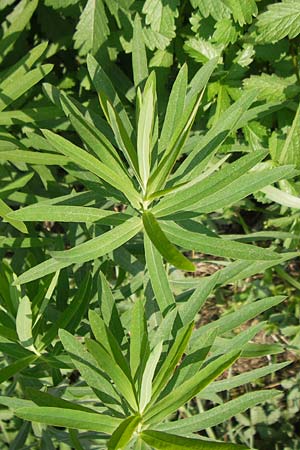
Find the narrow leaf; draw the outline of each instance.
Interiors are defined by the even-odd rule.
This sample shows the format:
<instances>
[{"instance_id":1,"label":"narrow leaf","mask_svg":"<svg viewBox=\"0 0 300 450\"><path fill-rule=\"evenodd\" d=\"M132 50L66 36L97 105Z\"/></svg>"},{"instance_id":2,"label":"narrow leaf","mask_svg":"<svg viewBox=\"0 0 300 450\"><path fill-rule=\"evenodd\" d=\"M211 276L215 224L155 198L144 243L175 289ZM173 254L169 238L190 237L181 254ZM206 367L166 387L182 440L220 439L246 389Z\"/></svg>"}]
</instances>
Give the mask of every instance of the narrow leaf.
<instances>
[{"instance_id":1,"label":"narrow leaf","mask_svg":"<svg viewBox=\"0 0 300 450\"><path fill-rule=\"evenodd\" d=\"M120 423L120 419L103 414L91 413L86 412L54 407L25 407L23 408L18 408L14 411L16 416L29 421L43 423L48 425L94 431L110 434L112 434L116 428Z\"/></svg>"},{"instance_id":2,"label":"narrow leaf","mask_svg":"<svg viewBox=\"0 0 300 450\"><path fill-rule=\"evenodd\" d=\"M142 418L138 415L134 415L127 418L122 422L114 432L111 437L107 444L107 450L114 450L123 449L127 444L130 440L139 424Z\"/></svg>"},{"instance_id":3,"label":"narrow leaf","mask_svg":"<svg viewBox=\"0 0 300 450\"><path fill-rule=\"evenodd\" d=\"M141 438L148 444L156 449L161 450L182 450L186 449L199 450L246 450L249 448L244 446L231 443L216 442L203 440L199 439L187 438L179 436L157 431L150 430L146 430L141 433Z\"/></svg>"},{"instance_id":4,"label":"narrow leaf","mask_svg":"<svg viewBox=\"0 0 300 450\"><path fill-rule=\"evenodd\" d=\"M162 255L166 260L176 267L183 270L191 271L195 271L195 266L184 256L178 251L176 247L172 245L163 232L155 218L153 214L149 211L145 211L142 216L143 220L144 228L149 238L156 248Z\"/></svg>"}]
</instances>

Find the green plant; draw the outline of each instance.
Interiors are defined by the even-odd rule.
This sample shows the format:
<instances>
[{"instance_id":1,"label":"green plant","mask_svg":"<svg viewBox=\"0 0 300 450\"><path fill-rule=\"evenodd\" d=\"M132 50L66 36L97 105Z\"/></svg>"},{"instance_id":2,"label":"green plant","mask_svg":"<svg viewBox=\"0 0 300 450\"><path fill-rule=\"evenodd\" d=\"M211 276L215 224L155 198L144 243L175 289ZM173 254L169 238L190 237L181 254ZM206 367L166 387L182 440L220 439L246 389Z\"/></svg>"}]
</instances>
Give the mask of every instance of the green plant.
<instances>
[{"instance_id":1,"label":"green plant","mask_svg":"<svg viewBox=\"0 0 300 450\"><path fill-rule=\"evenodd\" d=\"M0 332L1 430L0 449L94 449L120 446L150 448L141 438L158 448L220 448L225 438L249 447L269 448L298 445L292 425L284 423L292 416L282 411L285 400L271 400L276 391L253 391L258 378L271 374L288 397L274 372L286 364L273 364L222 380L213 381L213 370L232 349L242 352L242 366L248 358L266 355L272 362L286 348L296 351L299 345L298 283L291 270L299 243L298 155L299 111L298 15L296 1L192 1L154 0L140 1L48 0L44 2L6 0L0 3L1 36L0 53L1 104L7 109L0 112L0 213L3 217L0 240ZM246 343L266 327L283 344ZM191 379L180 401L168 409L165 401L174 399L182 380L191 373ZM219 304L225 316L199 328L198 317L202 322L211 308L217 313ZM55 65L42 94L38 82L52 68L39 63L46 58ZM82 432L75 415L86 412L93 423L84 423L90 431ZM198 393L194 383L207 372L209 384ZM236 398L231 389L243 385L252 391ZM205 278L197 276L212 263L217 274ZM108 426L108 419L115 423L105 435L99 431L100 418ZM271 434L275 404L277 421L284 431ZM252 320L262 312L270 324L253 325ZM134 361L137 347L142 356L139 370ZM201 308L216 287L216 298ZM167 374L158 388L160 375L164 367ZM291 385L291 398L297 398L297 389ZM254 405L270 399L264 409ZM282 293L290 298L281 307ZM158 419L151 423L152 411ZM45 39L50 42L33 47ZM273 306L273 313L263 313Z\"/></svg>"},{"instance_id":2,"label":"green plant","mask_svg":"<svg viewBox=\"0 0 300 450\"><path fill-rule=\"evenodd\" d=\"M201 286L184 302L173 307L159 324L147 325L144 300L140 297L129 309L130 314L119 316L117 305L105 279L101 273L99 289L100 309L89 311L89 322L93 339L85 336L85 346L69 332L61 330L59 334L65 350L71 358L73 367L78 369L89 388L83 391L81 383L72 388L73 396L81 398L83 392L93 398L92 404L73 403L62 397L68 394L68 387L62 391L55 389L48 392L25 388L25 396L31 400L14 399L2 396L0 402L13 408L15 415L27 420L65 428L90 430L98 433L93 439L102 448L116 449L121 448L196 448L217 448L232 449L249 447L215 442L210 439L203 439L192 433L215 425L257 404L273 398L279 392L274 390L262 390L241 396L213 409L206 414L198 414L186 419L167 421L177 409L196 396L215 401L217 393L249 382L284 367L287 363L270 365L230 379L213 382L226 369L240 356L245 357L250 350L248 343L262 328L264 324L259 324L229 339L221 338L231 330L242 325L246 321L283 300L281 296L267 298L244 307L234 313L194 330L193 319L217 280L218 274L208 277ZM54 324L40 341L39 352L46 347L56 334L55 330L63 323L65 327L75 326L71 311L86 291L86 286L81 288L73 302L58 323ZM80 442L88 439L83 433L76 436L71 431L70 440L76 448L82 448ZM27 322L20 327L30 333L31 324ZM261 355L268 350L257 347L254 353ZM35 358L51 359L51 355L46 356L42 354ZM23 309L24 298L19 305ZM80 315L76 310L76 318Z\"/></svg>"},{"instance_id":3,"label":"green plant","mask_svg":"<svg viewBox=\"0 0 300 450\"><path fill-rule=\"evenodd\" d=\"M38 157L42 157L46 163L62 165L68 171L69 164L73 163L85 170L79 172L79 179L87 179L84 183L91 188L91 202L99 192L102 202L110 199L128 206L126 213L115 213L104 209L81 206L72 206L77 196L60 197L7 214L4 218L23 221L60 221L111 224L118 224L115 228L89 241L64 252L53 252L52 258L29 270L18 278L17 283L25 283L64 268L74 263L83 263L100 257L124 244L135 236L143 229L146 237L145 249L148 268L152 270L153 258L160 259L157 251L169 262L180 269L194 271L194 266L173 244L219 256L252 260L273 260L280 256L271 251L241 243L221 239L211 233L202 225L192 219L227 206L276 181L293 176L295 172L293 166L284 166L250 171L266 156L266 151L257 151L228 164L213 158L227 135L253 116L257 109L248 110L255 98L253 92L245 94L223 115L212 129L200 139L196 146L180 164L176 166L177 159L184 153L184 146L196 116L207 80L216 66L217 60L212 60L199 70L188 86L186 65L182 67L174 84L160 135L156 107L155 74L151 74L146 80L145 49L140 45L138 53L133 60L134 76L137 90L136 105L136 131L109 80L94 58L89 57L89 71L98 93L102 109L113 132L113 137L105 124L98 116L94 116L94 122L85 116L85 111L74 101L50 86L45 86L45 90L51 99L62 107L87 147L83 149L61 136L47 130L43 131L44 136L35 136L43 147L65 155L57 156L53 153L21 152L21 156L7 152L2 154L7 160L31 163ZM138 30L136 40L140 40ZM77 175L72 168L70 173ZM144 83L144 90L139 88Z\"/></svg>"}]
</instances>

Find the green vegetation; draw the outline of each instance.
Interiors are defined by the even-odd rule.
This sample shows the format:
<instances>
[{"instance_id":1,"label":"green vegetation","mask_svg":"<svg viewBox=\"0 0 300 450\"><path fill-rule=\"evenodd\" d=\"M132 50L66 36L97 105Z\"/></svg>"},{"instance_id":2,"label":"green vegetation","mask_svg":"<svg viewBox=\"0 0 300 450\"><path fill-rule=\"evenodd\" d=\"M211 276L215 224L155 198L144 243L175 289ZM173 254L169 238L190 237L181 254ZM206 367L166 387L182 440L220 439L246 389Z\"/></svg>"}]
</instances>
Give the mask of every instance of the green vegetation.
<instances>
[{"instance_id":1,"label":"green vegetation","mask_svg":"<svg viewBox=\"0 0 300 450\"><path fill-rule=\"evenodd\" d=\"M0 52L0 409L0 450L188 449L218 449L300 450L300 401L299 378L300 328L299 272L300 208L300 73L299 69L300 17L299 0L187 0L19 0L0 0L1 31Z\"/></svg>"}]
</instances>

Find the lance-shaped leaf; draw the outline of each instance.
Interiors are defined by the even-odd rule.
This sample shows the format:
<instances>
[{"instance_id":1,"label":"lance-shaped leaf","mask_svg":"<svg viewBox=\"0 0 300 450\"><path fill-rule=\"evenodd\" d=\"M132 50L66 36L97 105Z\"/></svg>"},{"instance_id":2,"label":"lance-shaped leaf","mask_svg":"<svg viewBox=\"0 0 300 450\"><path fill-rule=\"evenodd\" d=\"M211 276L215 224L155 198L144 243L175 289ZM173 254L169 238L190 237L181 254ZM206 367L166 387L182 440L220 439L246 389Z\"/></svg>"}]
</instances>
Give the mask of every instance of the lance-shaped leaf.
<instances>
[{"instance_id":1,"label":"lance-shaped leaf","mask_svg":"<svg viewBox=\"0 0 300 450\"><path fill-rule=\"evenodd\" d=\"M149 238L152 242L156 248L162 255L165 259L176 267L183 270L191 271L195 271L195 266L186 257L181 254L173 244L168 240L154 216L151 212L145 211L143 214L143 220L144 228Z\"/></svg>"},{"instance_id":2,"label":"lance-shaped leaf","mask_svg":"<svg viewBox=\"0 0 300 450\"><path fill-rule=\"evenodd\" d=\"M102 224L115 225L123 223L131 217L127 215L108 210L103 210L99 208L90 207L59 205L52 206L47 204L37 203L17 210L6 215L6 219L10 220L12 219L26 221L45 221L68 222L83 222L87 223L99 222Z\"/></svg>"},{"instance_id":3,"label":"lance-shaped leaf","mask_svg":"<svg viewBox=\"0 0 300 450\"><path fill-rule=\"evenodd\" d=\"M189 418L183 419L179 421L162 424L156 427L159 430L181 434L196 432L215 426L247 410L248 409L272 399L276 396L280 394L280 391L272 390L263 390L255 392L250 392L243 395L218 406Z\"/></svg>"},{"instance_id":4,"label":"lance-shaped leaf","mask_svg":"<svg viewBox=\"0 0 300 450\"><path fill-rule=\"evenodd\" d=\"M131 439L136 429L141 421L141 417L139 415L135 415L127 418L122 422L114 432L111 437L107 444L107 450L114 450L123 449Z\"/></svg>"},{"instance_id":5,"label":"lance-shaped leaf","mask_svg":"<svg viewBox=\"0 0 300 450\"><path fill-rule=\"evenodd\" d=\"M24 369L30 366L30 364L34 362L38 357L37 355L33 354L28 354L30 355L24 357L17 360L5 367L0 370L0 383L10 379L12 377L18 373L19 373Z\"/></svg>"},{"instance_id":6,"label":"lance-shaped leaf","mask_svg":"<svg viewBox=\"0 0 300 450\"><path fill-rule=\"evenodd\" d=\"M139 411L142 412L151 400L153 390L152 387L153 379L156 368L160 358L163 346L163 342L161 340L152 350L146 363L141 382L140 390L139 407Z\"/></svg>"},{"instance_id":7,"label":"lance-shaped leaf","mask_svg":"<svg viewBox=\"0 0 300 450\"><path fill-rule=\"evenodd\" d=\"M68 251L62 252L53 252L54 257L41 263L25 272L15 280L14 284L23 284L42 277L68 266L73 263L84 262L98 258L119 247L136 235L141 230L142 226L141 219L134 217L124 223L105 233Z\"/></svg>"},{"instance_id":8,"label":"lance-shaped leaf","mask_svg":"<svg viewBox=\"0 0 300 450\"><path fill-rule=\"evenodd\" d=\"M216 152L220 146L231 132L238 128L241 118L255 100L256 98L256 94L253 90L242 95L239 100L238 100L225 111L217 122L200 141L193 149L187 157L175 172L172 178L172 183L177 183L194 179L202 173L208 162Z\"/></svg>"},{"instance_id":9,"label":"lance-shaped leaf","mask_svg":"<svg viewBox=\"0 0 300 450\"><path fill-rule=\"evenodd\" d=\"M294 166L289 165L287 166L278 167L271 169L267 169L256 172L252 172L244 175L213 195L210 195L194 204L193 208L197 211L208 213L229 206L238 201L268 185L280 180L291 176L294 172Z\"/></svg>"},{"instance_id":10,"label":"lance-shaped leaf","mask_svg":"<svg viewBox=\"0 0 300 450\"><path fill-rule=\"evenodd\" d=\"M297 168L300 166L300 161L299 152L296 150L299 149L300 141L300 105L299 105L291 127L289 131L283 147L280 153L279 158L279 163L283 165L284 164L295 164Z\"/></svg>"},{"instance_id":11,"label":"lance-shaped leaf","mask_svg":"<svg viewBox=\"0 0 300 450\"><path fill-rule=\"evenodd\" d=\"M177 127L165 152L161 160L158 164L156 168L152 173L147 184L147 198L154 194L157 190L161 190L164 186L171 171L184 145L189 134L197 113L203 93L200 93L196 102L188 105L184 112L178 127Z\"/></svg>"},{"instance_id":12,"label":"lance-shaped leaf","mask_svg":"<svg viewBox=\"0 0 300 450\"><path fill-rule=\"evenodd\" d=\"M174 131L174 132L161 160L149 179L147 187L147 194L148 196L163 188L172 169L181 151L190 131L200 104L204 89L217 63L217 59L213 59L203 66L199 71L196 77L197 82L194 83L187 97L185 107L181 118Z\"/></svg>"},{"instance_id":13,"label":"lance-shaped leaf","mask_svg":"<svg viewBox=\"0 0 300 450\"><path fill-rule=\"evenodd\" d=\"M200 336L205 333L209 329L217 327L219 331L219 336L233 329L250 320L272 307L282 302L286 298L283 296L275 296L262 299L244 306L238 310L234 312L230 313L223 317L217 320L207 324L196 330L195 331L191 339L191 343L190 350L195 350L198 348L196 342L198 340L200 340Z\"/></svg>"},{"instance_id":14,"label":"lance-shaped leaf","mask_svg":"<svg viewBox=\"0 0 300 450\"><path fill-rule=\"evenodd\" d=\"M56 397L46 392L38 390L30 387L25 389L26 396L30 398L32 402L33 402L38 406L42 406L55 407L74 410L87 412L91 413L95 412L90 408L88 408L78 403L71 402L66 400L59 397ZM23 405L26 406L28 405Z\"/></svg>"},{"instance_id":15,"label":"lance-shaped leaf","mask_svg":"<svg viewBox=\"0 0 300 450\"><path fill-rule=\"evenodd\" d=\"M59 110L54 106L47 106L45 107L39 106L39 108L25 108L21 110L12 110L4 111L0 112L0 125L10 126L19 123L27 123L25 124L33 123L39 126L43 126L43 123L55 120L56 119L61 119L61 114Z\"/></svg>"},{"instance_id":16,"label":"lance-shaped leaf","mask_svg":"<svg viewBox=\"0 0 300 450\"><path fill-rule=\"evenodd\" d=\"M38 348L39 351L47 347L58 334L58 329L66 329L74 332L77 326L80 322L86 311L89 305L91 285L91 278L88 273L82 281L80 286L73 299L60 316L52 325L46 332L42 338Z\"/></svg>"},{"instance_id":17,"label":"lance-shaped leaf","mask_svg":"<svg viewBox=\"0 0 300 450\"><path fill-rule=\"evenodd\" d=\"M116 91L109 78L93 56L88 55L87 60L87 64L89 73L95 88L99 96L100 101L104 114L108 120L108 115L106 103L106 100L110 100L109 101L117 113L128 135L132 137L133 128L126 111Z\"/></svg>"},{"instance_id":18,"label":"lance-shaped leaf","mask_svg":"<svg viewBox=\"0 0 300 450\"><path fill-rule=\"evenodd\" d=\"M115 363L124 373L129 380L131 380L131 374L128 363L122 352L121 346L120 345L112 332L106 325L102 318L94 311L89 311L89 320L91 325L92 331L96 339L115 362Z\"/></svg>"},{"instance_id":19,"label":"lance-shaped leaf","mask_svg":"<svg viewBox=\"0 0 300 450\"><path fill-rule=\"evenodd\" d=\"M140 386L142 376L150 351L149 346L147 326L145 315L144 307L142 299L137 299L133 307L132 311L132 315L130 325L130 367L132 375L138 389Z\"/></svg>"},{"instance_id":20,"label":"lance-shaped leaf","mask_svg":"<svg viewBox=\"0 0 300 450\"><path fill-rule=\"evenodd\" d=\"M163 125L159 141L158 149L159 153L163 152L167 147L174 132L182 116L184 109L187 86L187 66L185 63L180 70L174 83L171 91L168 103Z\"/></svg>"},{"instance_id":21,"label":"lance-shaped leaf","mask_svg":"<svg viewBox=\"0 0 300 450\"><path fill-rule=\"evenodd\" d=\"M155 72L152 72L146 83L145 88L141 97L141 104L139 110L137 140L137 153L138 157L139 173L145 190L150 173L152 142L152 136L155 119L156 97L156 85Z\"/></svg>"},{"instance_id":22,"label":"lance-shaped leaf","mask_svg":"<svg viewBox=\"0 0 300 450\"><path fill-rule=\"evenodd\" d=\"M53 66L52 64L46 64L39 67L28 72L15 83L6 87L1 93L0 102L0 111L2 111L13 102L25 93L47 75L52 70Z\"/></svg>"},{"instance_id":23,"label":"lance-shaped leaf","mask_svg":"<svg viewBox=\"0 0 300 450\"><path fill-rule=\"evenodd\" d=\"M45 42L40 44L35 47L26 55L20 60L15 64L7 69L1 70L1 78L0 89L2 90L6 88L6 87L19 81L21 77L25 75L34 64L42 55L45 51L48 44Z\"/></svg>"},{"instance_id":24,"label":"lance-shaped leaf","mask_svg":"<svg viewBox=\"0 0 300 450\"><path fill-rule=\"evenodd\" d=\"M234 376L230 378L214 382L202 391L202 395L209 396L222 391L233 389L239 386L251 383L259 379L282 369L291 363L290 361L281 363L273 364L246 372L242 374Z\"/></svg>"},{"instance_id":25,"label":"lance-shaped leaf","mask_svg":"<svg viewBox=\"0 0 300 450\"><path fill-rule=\"evenodd\" d=\"M144 235L144 243L146 262L150 278L151 285L154 293L155 299L163 315L167 308L171 305L175 305L175 300L168 281L168 277L165 268L163 264L162 256L153 244L149 238L147 234Z\"/></svg>"},{"instance_id":26,"label":"lance-shaped leaf","mask_svg":"<svg viewBox=\"0 0 300 450\"><path fill-rule=\"evenodd\" d=\"M151 404L156 401L157 397L159 396L163 389L167 384L173 373L177 365L180 361L184 353L189 341L194 325L193 321L192 323L185 326L178 332L174 341L168 350L167 354L157 374L154 379L152 391Z\"/></svg>"},{"instance_id":27,"label":"lance-shaped leaf","mask_svg":"<svg viewBox=\"0 0 300 450\"><path fill-rule=\"evenodd\" d=\"M133 34L132 49L132 60L133 74L134 84L136 88L145 81L148 76L148 71L147 58L142 29L140 16L137 13L134 20Z\"/></svg>"},{"instance_id":28,"label":"lance-shaped leaf","mask_svg":"<svg viewBox=\"0 0 300 450\"><path fill-rule=\"evenodd\" d=\"M90 339L86 339L86 345L88 350L97 362L98 365L113 381L120 394L124 397L133 411L137 411L138 408L136 395L132 381L128 379L124 373L121 369L111 357L107 351L98 343Z\"/></svg>"},{"instance_id":29,"label":"lance-shaped leaf","mask_svg":"<svg viewBox=\"0 0 300 450\"><path fill-rule=\"evenodd\" d=\"M117 151L111 143L113 137L108 125L101 117L97 116L96 118L88 116L89 112L69 96L49 84L46 83L42 85L44 90L52 102L53 102L64 111L65 115L69 118L74 128L91 151L106 165L119 173L123 177L127 179L128 175L121 159Z\"/></svg>"},{"instance_id":30,"label":"lance-shaped leaf","mask_svg":"<svg viewBox=\"0 0 300 450\"><path fill-rule=\"evenodd\" d=\"M293 195L289 193L276 188L273 186L268 186L261 189L261 191L265 194L268 199L281 205L286 206L291 208L295 208L299 209L300 207L300 198L297 196ZM291 236L290 237L290 238L297 239L297 238L296 234L295 237ZM277 234L278 238L280 238L279 234L278 236ZM283 238L284 234L282 234Z\"/></svg>"},{"instance_id":31,"label":"lance-shaped leaf","mask_svg":"<svg viewBox=\"0 0 300 450\"><path fill-rule=\"evenodd\" d=\"M65 349L71 357L75 367L79 370L86 383L92 388L103 403L111 409L117 411L121 410L119 406L121 402L119 396L113 387L107 376L100 370L96 361L90 353L83 346L77 339L68 332L64 330L59 330L59 336Z\"/></svg>"},{"instance_id":32,"label":"lance-shaped leaf","mask_svg":"<svg viewBox=\"0 0 300 450\"><path fill-rule=\"evenodd\" d=\"M133 237L141 230L142 224L140 218L136 217L132 217L124 223L107 232L72 249L60 252L52 252L53 256L57 261L68 262L69 264L83 262L98 258L129 241Z\"/></svg>"},{"instance_id":33,"label":"lance-shaped leaf","mask_svg":"<svg viewBox=\"0 0 300 450\"><path fill-rule=\"evenodd\" d=\"M164 418L183 405L195 396L224 371L228 367L232 365L235 360L239 357L240 352L233 351L221 356L209 364L203 369L181 385L162 398L153 406L150 403L150 407L145 409L144 419L144 423L148 425L152 425L160 422Z\"/></svg>"},{"instance_id":34,"label":"lance-shaped leaf","mask_svg":"<svg viewBox=\"0 0 300 450\"><path fill-rule=\"evenodd\" d=\"M130 167L131 167L135 174L138 180L140 180L139 174L138 159L136 150L133 144L132 138L128 133L119 115L112 105L106 97L105 94L99 94L101 102L102 109L107 112L107 119L113 131L118 145L124 154Z\"/></svg>"},{"instance_id":35,"label":"lance-shaped leaf","mask_svg":"<svg viewBox=\"0 0 300 450\"><path fill-rule=\"evenodd\" d=\"M135 190L131 182L124 179L120 180L112 169L84 150L62 137L48 130L43 130L43 134L50 143L59 152L70 158L75 163L91 172L125 194L129 200L133 199L135 205L139 200L139 196Z\"/></svg>"},{"instance_id":36,"label":"lance-shaped leaf","mask_svg":"<svg viewBox=\"0 0 300 450\"><path fill-rule=\"evenodd\" d=\"M36 152L23 150L15 150L11 151L0 151L0 161L9 161L13 163L23 162L30 164L53 165L57 165L64 166L70 163L70 159L66 157L49 153Z\"/></svg>"},{"instance_id":37,"label":"lance-shaped leaf","mask_svg":"<svg viewBox=\"0 0 300 450\"><path fill-rule=\"evenodd\" d=\"M146 430L141 433L141 439L149 445L154 448L160 450L183 450L187 449L196 450L248 450L248 447L241 445L230 443L216 442L199 439L187 438L171 434L158 431L150 430Z\"/></svg>"},{"instance_id":38,"label":"lance-shaped leaf","mask_svg":"<svg viewBox=\"0 0 300 450\"><path fill-rule=\"evenodd\" d=\"M178 188L175 193L169 193L153 208L153 212L159 217L185 209L185 210L202 199L217 192L228 185L233 181L246 173L258 163L267 155L267 151L264 150L251 153L230 164L225 165L218 171L204 178L201 176L192 180L186 184Z\"/></svg>"},{"instance_id":39,"label":"lance-shaped leaf","mask_svg":"<svg viewBox=\"0 0 300 450\"><path fill-rule=\"evenodd\" d=\"M100 306L101 313L104 321L107 327L113 334L118 343L121 345L124 337L124 330L121 322L116 303L109 285L102 271L98 280L98 295Z\"/></svg>"},{"instance_id":40,"label":"lance-shaped leaf","mask_svg":"<svg viewBox=\"0 0 300 450\"><path fill-rule=\"evenodd\" d=\"M187 250L193 249L195 251L222 257L247 260L276 260L276 258L280 258L280 255L270 250L252 245L240 243L238 242L211 237L200 233L196 233L182 227L170 221L166 221L162 226L162 228L168 238L175 244Z\"/></svg>"},{"instance_id":41,"label":"lance-shaped leaf","mask_svg":"<svg viewBox=\"0 0 300 450\"><path fill-rule=\"evenodd\" d=\"M5 31L5 32L2 36L0 46L0 64L2 63L7 53L11 51L16 41L30 20L34 12L38 5L38 0L33 0L29 2L25 0L19 2L14 10L12 20L9 27Z\"/></svg>"},{"instance_id":42,"label":"lance-shaped leaf","mask_svg":"<svg viewBox=\"0 0 300 450\"><path fill-rule=\"evenodd\" d=\"M16 319L16 328L20 343L24 347L30 350L34 351L32 331L32 314L31 303L28 297L24 296L20 301Z\"/></svg>"},{"instance_id":43,"label":"lance-shaped leaf","mask_svg":"<svg viewBox=\"0 0 300 450\"><path fill-rule=\"evenodd\" d=\"M13 192L23 187L30 181L34 174L33 172L32 172L18 178L11 182L6 184L4 187L0 188L0 197L4 197L8 196L10 192Z\"/></svg>"},{"instance_id":44,"label":"lance-shaped leaf","mask_svg":"<svg viewBox=\"0 0 300 450\"><path fill-rule=\"evenodd\" d=\"M0 201L0 216L1 216L9 223L15 228L22 232L23 233L27 233L28 231L26 226L23 222L16 219L10 218L6 218L6 214L7 215L13 212L13 211L1 198Z\"/></svg>"},{"instance_id":45,"label":"lance-shaped leaf","mask_svg":"<svg viewBox=\"0 0 300 450\"><path fill-rule=\"evenodd\" d=\"M112 434L121 421L120 419L103 414L91 413L86 412L54 407L40 407L30 407L18 408L14 411L16 416L29 421L43 423L48 425L94 431L110 434Z\"/></svg>"}]
</instances>

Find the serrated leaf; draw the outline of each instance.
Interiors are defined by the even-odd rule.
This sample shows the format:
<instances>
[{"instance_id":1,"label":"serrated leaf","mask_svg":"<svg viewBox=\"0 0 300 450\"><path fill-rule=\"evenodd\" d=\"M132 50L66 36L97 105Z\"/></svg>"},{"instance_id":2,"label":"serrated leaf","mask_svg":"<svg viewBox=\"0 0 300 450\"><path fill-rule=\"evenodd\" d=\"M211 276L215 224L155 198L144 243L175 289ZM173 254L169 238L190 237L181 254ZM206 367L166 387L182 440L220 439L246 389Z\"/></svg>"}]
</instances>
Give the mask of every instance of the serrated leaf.
<instances>
[{"instance_id":1,"label":"serrated leaf","mask_svg":"<svg viewBox=\"0 0 300 450\"><path fill-rule=\"evenodd\" d=\"M268 10L258 16L257 25L258 29L257 42L275 42L287 36L291 39L295 38L300 32L300 3L296 0L286 0L283 2L270 4L267 6Z\"/></svg>"},{"instance_id":2,"label":"serrated leaf","mask_svg":"<svg viewBox=\"0 0 300 450\"><path fill-rule=\"evenodd\" d=\"M78 22L74 36L74 47L79 50L79 54L84 55L91 53L95 56L105 42L110 33L104 5L102 0L88 0Z\"/></svg>"},{"instance_id":3,"label":"serrated leaf","mask_svg":"<svg viewBox=\"0 0 300 450\"><path fill-rule=\"evenodd\" d=\"M243 83L245 88L251 90L256 89L257 98L260 100L277 101L283 101L287 99L292 98L298 94L300 90L300 87L296 83L296 78L294 75L287 77L281 77L273 73L273 74L262 73L261 75L251 75L250 78L245 79Z\"/></svg>"},{"instance_id":4,"label":"serrated leaf","mask_svg":"<svg viewBox=\"0 0 300 450\"><path fill-rule=\"evenodd\" d=\"M163 50L175 36L175 18L178 17L178 12L179 0L168 0L167 2L160 0L145 0L142 11L146 18L146 24L150 26L152 32L149 37L150 48L153 48L153 43L158 48ZM155 39L151 39L152 36Z\"/></svg>"},{"instance_id":5,"label":"serrated leaf","mask_svg":"<svg viewBox=\"0 0 300 450\"><path fill-rule=\"evenodd\" d=\"M240 26L252 23L253 17L257 15L258 9L255 0L222 0L227 7L232 11L234 20L238 22Z\"/></svg>"},{"instance_id":6,"label":"serrated leaf","mask_svg":"<svg viewBox=\"0 0 300 450\"><path fill-rule=\"evenodd\" d=\"M52 7L53 9L57 9L66 8L72 5L78 4L77 3L81 0L44 0L45 5L48 6Z\"/></svg>"},{"instance_id":7,"label":"serrated leaf","mask_svg":"<svg viewBox=\"0 0 300 450\"><path fill-rule=\"evenodd\" d=\"M191 5L192 3L193 8L199 8L200 11L202 16L206 18L211 15L217 22L223 18L229 18L231 14L231 13L230 9L226 6L223 0L214 0L213 2L209 0L191 0Z\"/></svg>"}]
</instances>

